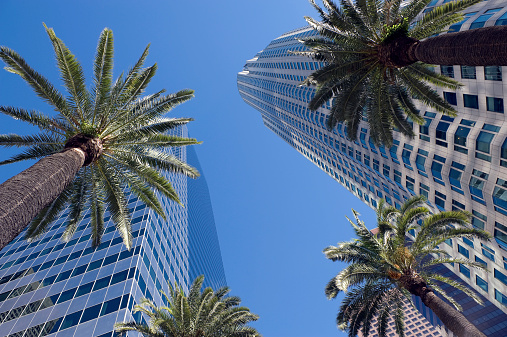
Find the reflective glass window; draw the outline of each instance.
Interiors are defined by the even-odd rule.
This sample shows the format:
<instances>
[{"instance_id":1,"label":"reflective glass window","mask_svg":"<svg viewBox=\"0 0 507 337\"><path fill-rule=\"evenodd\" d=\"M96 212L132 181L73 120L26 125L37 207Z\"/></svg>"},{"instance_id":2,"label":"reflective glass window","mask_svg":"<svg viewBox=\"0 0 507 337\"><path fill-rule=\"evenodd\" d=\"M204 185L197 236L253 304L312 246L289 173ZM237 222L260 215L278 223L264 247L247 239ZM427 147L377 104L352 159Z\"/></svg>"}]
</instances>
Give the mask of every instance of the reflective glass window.
<instances>
[{"instance_id":1,"label":"reflective glass window","mask_svg":"<svg viewBox=\"0 0 507 337\"><path fill-rule=\"evenodd\" d=\"M501 10L501 8L496 8L494 9L490 9L485 12L481 15L475 20L471 24L469 30L483 27L486 22L492 15Z\"/></svg>"},{"instance_id":2,"label":"reflective glass window","mask_svg":"<svg viewBox=\"0 0 507 337\"><path fill-rule=\"evenodd\" d=\"M81 316L82 312L82 310L79 311L71 314L70 315L66 315L62 322L59 330L61 330L77 325Z\"/></svg>"},{"instance_id":3,"label":"reflective glass window","mask_svg":"<svg viewBox=\"0 0 507 337\"><path fill-rule=\"evenodd\" d=\"M485 66L484 69L485 75L485 79L488 80L501 81L502 79L502 70L501 66ZM507 12L502 16L506 16L506 20L507 18Z\"/></svg>"},{"instance_id":4,"label":"reflective glass window","mask_svg":"<svg viewBox=\"0 0 507 337\"><path fill-rule=\"evenodd\" d=\"M472 176L470 180L469 186L470 192L471 194L476 196L482 199L483 198L483 194L482 192L484 185L485 182L484 181Z\"/></svg>"},{"instance_id":5,"label":"reflective glass window","mask_svg":"<svg viewBox=\"0 0 507 337\"><path fill-rule=\"evenodd\" d=\"M507 25L507 12L506 12L498 18L495 23L495 25Z\"/></svg>"},{"instance_id":6,"label":"reflective glass window","mask_svg":"<svg viewBox=\"0 0 507 337\"><path fill-rule=\"evenodd\" d=\"M83 323L96 318L100 315L99 314L102 303L100 303L98 304L93 306L85 309L81 318L80 323Z\"/></svg>"},{"instance_id":7,"label":"reflective glass window","mask_svg":"<svg viewBox=\"0 0 507 337\"><path fill-rule=\"evenodd\" d=\"M451 168L449 174L449 181L451 185L457 187L461 189L461 185L460 181L462 174L462 172L457 170L453 168Z\"/></svg>"},{"instance_id":8,"label":"reflective glass window","mask_svg":"<svg viewBox=\"0 0 507 337\"><path fill-rule=\"evenodd\" d=\"M457 105L457 98L456 93L452 92L445 92L444 90L443 94L445 101L452 105Z\"/></svg>"},{"instance_id":9,"label":"reflective glass window","mask_svg":"<svg viewBox=\"0 0 507 337\"><path fill-rule=\"evenodd\" d=\"M482 131L481 131L476 141L476 150L486 153L490 154L490 145L492 140L494 136L494 134L488 132Z\"/></svg>"},{"instance_id":10,"label":"reflective glass window","mask_svg":"<svg viewBox=\"0 0 507 337\"><path fill-rule=\"evenodd\" d=\"M488 290L488 283L484 280L478 276L476 274L476 284L482 289L487 292Z\"/></svg>"},{"instance_id":11,"label":"reflective glass window","mask_svg":"<svg viewBox=\"0 0 507 337\"><path fill-rule=\"evenodd\" d=\"M476 70L475 66L470 66L462 65L461 68L461 78L464 79L476 79Z\"/></svg>"},{"instance_id":12,"label":"reflective glass window","mask_svg":"<svg viewBox=\"0 0 507 337\"><path fill-rule=\"evenodd\" d=\"M463 23L476 14L478 13L476 12L472 12L474 13L468 13L464 14L464 19L461 21L450 26L448 32L450 33L459 31ZM444 0L444 4L446 1L447 0Z\"/></svg>"},{"instance_id":13,"label":"reflective glass window","mask_svg":"<svg viewBox=\"0 0 507 337\"><path fill-rule=\"evenodd\" d=\"M440 121L437 126L436 131L436 137L437 139L446 140L446 133L448 129L450 124L446 122Z\"/></svg>"},{"instance_id":14,"label":"reflective glass window","mask_svg":"<svg viewBox=\"0 0 507 337\"><path fill-rule=\"evenodd\" d=\"M433 161L432 164L431 169L433 177L440 179L442 179L442 175L441 173L443 166L441 163Z\"/></svg>"},{"instance_id":15,"label":"reflective glass window","mask_svg":"<svg viewBox=\"0 0 507 337\"><path fill-rule=\"evenodd\" d=\"M476 95L467 94L463 94L464 107L472 108L477 109L479 108L478 103L478 96Z\"/></svg>"},{"instance_id":16,"label":"reflective glass window","mask_svg":"<svg viewBox=\"0 0 507 337\"><path fill-rule=\"evenodd\" d=\"M454 69L452 65L442 65L440 66L441 72L441 74L448 77L453 78L454 78Z\"/></svg>"},{"instance_id":17,"label":"reflective glass window","mask_svg":"<svg viewBox=\"0 0 507 337\"><path fill-rule=\"evenodd\" d=\"M459 145L466 146L466 139L471 129L460 125L456 131L454 137L454 143Z\"/></svg>"},{"instance_id":18,"label":"reflective glass window","mask_svg":"<svg viewBox=\"0 0 507 337\"><path fill-rule=\"evenodd\" d=\"M487 109L489 111L501 113L504 113L504 105L503 100L502 98L492 97L486 97Z\"/></svg>"}]
</instances>

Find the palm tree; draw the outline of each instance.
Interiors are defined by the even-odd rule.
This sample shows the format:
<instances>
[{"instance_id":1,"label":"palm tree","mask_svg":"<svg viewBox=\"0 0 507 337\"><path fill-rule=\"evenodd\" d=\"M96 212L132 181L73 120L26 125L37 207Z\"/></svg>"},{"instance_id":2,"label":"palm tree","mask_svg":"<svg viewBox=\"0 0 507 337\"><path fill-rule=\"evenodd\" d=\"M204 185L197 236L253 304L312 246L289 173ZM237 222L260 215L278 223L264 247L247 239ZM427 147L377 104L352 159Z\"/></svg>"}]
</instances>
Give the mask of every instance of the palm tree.
<instances>
[{"instance_id":1,"label":"palm tree","mask_svg":"<svg viewBox=\"0 0 507 337\"><path fill-rule=\"evenodd\" d=\"M490 239L488 232L469 227L469 214L461 211L443 212L432 215L424 205L424 197L416 196L406 201L399 210L393 207L386 207L382 199L377 209L378 229L370 232L358 217L358 213L353 211L357 223L350 221L358 238L354 240L328 247L323 251L328 259L350 263L347 267L338 273L327 285L325 291L328 298L335 298L340 291L346 292L337 317L337 323L339 327L349 332L349 336L355 336L361 330L363 335L367 336L370 329L370 322L374 315L378 315L378 325L377 330L380 337L386 336L387 319L393 315L398 336L404 336L403 300L408 299L411 303L411 295L419 296L424 304L434 312L448 329L458 336L485 336L459 312L460 308L459 304L439 287L439 282L444 282L462 291L479 303L482 303L475 293L461 283L432 272L429 268L442 263L455 263L485 269L482 264L465 259L450 257L438 246L448 239L463 237L485 239ZM413 240L407 239L407 233L413 230L417 231ZM452 303L454 308L436 295L435 290Z\"/></svg>"},{"instance_id":2,"label":"palm tree","mask_svg":"<svg viewBox=\"0 0 507 337\"><path fill-rule=\"evenodd\" d=\"M169 130L189 122L190 118L170 118L162 116L177 105L193 97L193 90L183 90L173 94L164 94L165 90L141 97L157 68L157 64L143 69L149 46L144 51L135 65L126 75L122 73L116 81L112 82L113 54L113 35L110 29L104 29L99 38L94 65L94 83L90 91L86 87L82 69L76 58L51 29L45 26L55 51L57 62L68 96L64 97L47 79L32 69L19 54L6 47L0 47L0 57L7 65L6 69L22 77L38 95L56 110L56 116L51 117L37 111L11 107L0 106L0 112L39 128L41 133L25 136L12 134L0 135L0 145L7 147L27 147L26 151L0 162L1 165L32 159L42 159L29 168L0 185L0 250L28 226L26 237L33 238L43 233L51 222L69 205L68 225L63 235L63 240L70 240L86 209L90 209L93 246L99 245L104 227L104 212L108 210L127 248L132 244L130 215L127 205L126 192L130 191L158 214L166 218L155 192L179 202L177 194L169 182L160 171L177 172L194 178L198 176L198 171L166 152L167 148L199 143L194 139L165 134Z\"/></svg>"},{"instance_id":3,"label":"palm tree","mask_svg":"<svg viewBox=\"0 0 507 337\"><path fill-rule=\"evenodd\" d=\"M426 64L449 65L507 65L507 26L496 26L430 37L443 32L445 27L462 19L460 11L477 3L482 0L462 0L449 2L428 12L416 21L421 12L431 0L413 0L405 7L400 6L402 0L340 0L340 7L330 0L322 0L326 11L317 5L314 0L309 0L320 14L321 22L305 17L310 26L321 35L300 41L311 50L292 52L326 62L326 66L312 73L303 83L317 85L317 92L308 105L311 110L316 110L329 100L334 99L327 124L331 130L340 122L346 122L348 137L354 141L357 137L358 126L363 117L367 118L372 138L377 144L392 145L394 127L409 137L415 136L408 118L420 124L425 123L413 102L412 97L441 113L454 116L457 112L431 88L428 83L455 90L460 87L460 83L436 73Z\"/></svg>"},{"instance_id":4,"label":"palm tree","mask_svg":"<svg viewBox=\"0 0 507 337\"><path fill-rule=\"evenodd\" d=\"M247 323L258 320L258 316L250 312L248 308L239 306L241 301L239 297L227 296L230 288L224 287L214 292L209 286L201 292L204 276L200 275L194 280L187 297L181 288L175 288L169 283L170 296L161 291L167 302L168 307L158 307L150 300L143 298L140 303L134 307L134 312L142 312L149 317L148 325L131 322L115 323L115 330L121 334L131 331L136 331L147 337L262 337L258 332Z\"/></svg>"}]
</instances>

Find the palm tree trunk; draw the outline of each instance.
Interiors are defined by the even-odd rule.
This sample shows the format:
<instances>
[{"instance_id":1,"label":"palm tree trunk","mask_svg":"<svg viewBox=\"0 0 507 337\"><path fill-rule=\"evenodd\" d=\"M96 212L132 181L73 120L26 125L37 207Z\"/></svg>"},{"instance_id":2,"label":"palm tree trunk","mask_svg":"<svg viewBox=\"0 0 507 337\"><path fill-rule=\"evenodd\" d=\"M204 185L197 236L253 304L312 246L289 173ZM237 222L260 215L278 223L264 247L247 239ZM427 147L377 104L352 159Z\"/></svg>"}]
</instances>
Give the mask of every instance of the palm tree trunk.
<instances>
[{"instance_id":1,"label":"palm tree trunk","mask_svg":"<svg viewBox=\"0 0 507 337\"><path fill-rule=\"evenodd\" d=\"M410 271L403 274L399 279L402 286L412 294L420 297L423 303L434 312L437 317L442 321L442 323L458 337L486 337L483 333L476 328L472 323L468 321L466 317L435 294L433 290L428 286L424 278L412 271Z\"/></svg>"},{"instance_id":2,"label":"palm tree trunk","mask_svg":"<svg viewBox=\"0 0 507 337\"><path fill-rule=\"evenodd\" d=\"M20 234L35 216L45 207L55 199L74 178L76 174L85 162L85 152L79 148L67 148L61 152L44 158L31 167L6 181L0 185L0 249L4 248L7 244Z\"/></svg>"},{"instance_id":3,"label":"palm tree trunk","mask_svg":"<svg viewBox=\"0 0 507 337\"><path fill-rule=\"evenodd\" d=\"M445 34L419 41L412 45L409 49L409 57L415 61L420 61L429 64L444 65L497 66L507 65L507 26L491 26L482 28L453 33Z\"/></svg>"},{"instance_id":4,"label":"palm tree trunk","mask_svg":"<svg viewBox=\"0 0 507 337\"><path fill-rule=\"evenodd\" d=\"M477 327L467 320L467 318L453 307L436 295L433 291L428 289L422 297L421 295L422 302L435 313L435 314L449 330L459 337L487 337L482 332L477 329Z\"/></svg>"}]
</instances>

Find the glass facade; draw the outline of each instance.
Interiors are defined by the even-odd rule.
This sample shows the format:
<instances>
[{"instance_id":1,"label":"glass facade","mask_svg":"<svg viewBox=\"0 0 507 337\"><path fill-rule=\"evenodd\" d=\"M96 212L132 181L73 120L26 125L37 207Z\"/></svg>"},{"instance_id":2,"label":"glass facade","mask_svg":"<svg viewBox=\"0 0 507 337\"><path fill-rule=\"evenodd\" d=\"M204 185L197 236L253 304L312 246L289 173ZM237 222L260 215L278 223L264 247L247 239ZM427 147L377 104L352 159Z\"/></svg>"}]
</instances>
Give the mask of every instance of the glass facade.
<instances>
[{"instance_id":1,"label":"glass facade","mask_svg":"<svg viewBox=\"0 0 507 337\"><path fill-rule=\"evenodd\" d=\"M160 198L168 218L166 222L133 196L129 200L129 208L132 213L133 248L128 252L107 213L102 243L95 249L91 247L88 214L84 217L70 242L65 243L60 241L68 214L64 213L40 239L30 243L25 241L22 233L0 252L0 335L10 337L33 336L89 336L112 337L114 322L130 320L144 321L140 313L132 315L132 308L141 297L151 298L159 305L165 304L158 290L168 291L167 280L188 289L194 275L205 273L209 285L216 287L225 285L225 279L212 212L204 211L204 216L195 217L189 213L197 211L191 206L199 202L192 198L208 197L205 179L190 185L184 176L170 174L168 177L186 207L182 207L166 198ZM181 160L187 160L187 151L192 153L189 157L191 165L198 162L193 149L179 148L172 151ZM205 223L202 228L216 235L205 248L197 238L202 232L201 223ZM177 132L186 135L186 128L180 128ZM208 258L208 251L213 252L213 260ZM199 184L198 194L194 191Z\"/></svg>"},{"instance_id":2,"label":"glass facade","mask_svg":"<svg viewBox=\"0 0 507 337\"><path fill-rule=\"evenodd\" d=\"M301 81L323 64L307 57L293 54L289 51L303 51L307 48L297 40L317 34L311 28L307 27L288 32L275 39L246 63L242 71L238 73L237 80L239 93L245 102L260 112L264 125L284 140L363 202L375 209L380 197L390 201L397 207L414 193L427 195L429 207L435 212L442 210L463 209L473 214L472 222L475 227L481 228L496 236L485 248L476 240L474 247L465 247L471 261L484 261L503 269L502 255L507 257L507 247L501 244L507 240L503 230L494 223L507 225L507 187L498 178L507 180L507 125L503 111L503 100L507 93L507 87L502 84L502 77L505 67L462 67L447 64L434 70L459 79L466 78L464 87L459 91L437 88L438 93L459 111L456 117L443 116L415 99L417 109L424 112L424 124L416 128L420 136L413 139L406 138L395 130L393 147L383 152L371 144L368 126L363 120L359 125L358 140L347 140L345 126L340 123L333 131L324 127L331 106L328 102L314 112L307 109L308 103L315 94L315 86L300 86ZM491 25L507 11L505 0L488 0L465 10L465 20L450 28L463 31L488 10L500 8L484 22L485 26ZM484 275L474 269L466 270L456 264L447 266L460 279L470 285L496 305L495 290L507 296L507 287L500 282L489 287L489 292L484 295L484 284L476 284L476 276L490 284L492 276ZM441 246L451 256L465 256L458 252L458 243ZM507 307L499 306L501 312L507 313ZM355 171L348 169L353 166Z\"/></svg>"}]
</instances>

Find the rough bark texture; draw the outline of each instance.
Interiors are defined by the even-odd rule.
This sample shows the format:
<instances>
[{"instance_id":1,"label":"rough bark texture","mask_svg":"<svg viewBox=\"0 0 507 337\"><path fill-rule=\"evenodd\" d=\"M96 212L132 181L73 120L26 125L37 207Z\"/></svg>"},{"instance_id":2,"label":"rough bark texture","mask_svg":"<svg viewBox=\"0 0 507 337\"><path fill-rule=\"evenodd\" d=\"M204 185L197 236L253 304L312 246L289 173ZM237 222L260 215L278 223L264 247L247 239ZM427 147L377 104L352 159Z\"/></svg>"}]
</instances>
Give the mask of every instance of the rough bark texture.
<instances>
[{"instance_id":1,"label":"rough bark texture","mask_svg":"<svg viewBox=\"0 0 507 337\"><path fill-rule=\"evenodd\" d=\"M82 150L86 157L83 166L87 166L98 159L102 153L103 147L100 139L79 133L70 138L65 144L65 148L78 148Z\"/></svg>"},{"instance_id":2,"label":"rough bark texture","mask_svg":"<svg viewBox=\"0 0 507 337\"><path fill-rule=\"evenodd\" d=\"M498 66L507 65L507 26L493 26L460 32L445 34L418 42L409 51L409 57L428 64L449 65L487 66L494 65Z\"/></svg>"},{"instance_id":3,"label":"rough bark texture","mask_svg":"<svg viewBox=\"0 0 507 337\"><path fill-rule=\"evenodd\" d=\"M43 158L31 167L6 181L0 185L0 250L4 247L19 234L42 209L55 199L72 180L85 161L85 153L79 148L70 148L56 154Z\"/></svg>"},{"instance_id":4,"label":"rough bark texture","mask_svg":"<svg viewBox=\"0 0 507 337\"><path fill-rule=\"evenodd\" d=\"M418 275L410 275L404 274L400 279L400 283L411 293L420 297L423 303L434 312L437 317L442 321L442 323L458 337L487 337L482 333L472 323L467 320L465 316L458 311L435 294L432 289L428 287L424 279Z\"/></svg>"},{"instance_id":5,"label":"rough bark texture","mask_svg":"<svg viewBox=\"0 0 507 337\"><path fill-rule=\"evenodd\" d=\"M407 66L417 61L414 57L413 53L410 53L410 48L419 41L410 37L402 36L388 43L379 45L378 48L378 53L379 61L387 67L392 68L399 68Z\"/></svg>"}]
</instances>

